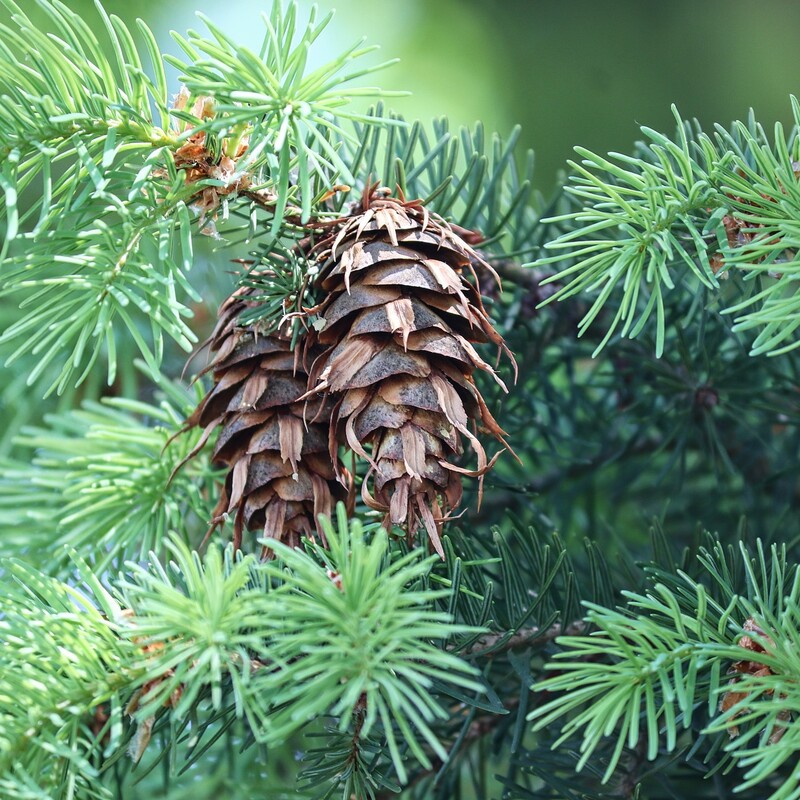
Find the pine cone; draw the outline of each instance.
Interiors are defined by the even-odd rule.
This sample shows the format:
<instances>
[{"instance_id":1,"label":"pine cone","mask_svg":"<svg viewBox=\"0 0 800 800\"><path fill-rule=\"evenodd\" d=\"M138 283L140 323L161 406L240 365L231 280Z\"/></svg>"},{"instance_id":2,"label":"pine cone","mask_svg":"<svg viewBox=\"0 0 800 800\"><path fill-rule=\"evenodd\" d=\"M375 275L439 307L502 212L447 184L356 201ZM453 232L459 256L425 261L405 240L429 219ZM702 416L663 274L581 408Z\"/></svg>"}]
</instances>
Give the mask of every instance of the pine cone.
<instances>
[{"instance_id":1,"label":"pine cone","mask_svg":"<svg viewBox=\"0 0 800 800\"><path fill-rule=\"evenodd\" d=\"M214 430L221 428L212 456L213 462L229 468L212 524L212 530L232 514L234 523L234 546L240 549L243 529L258 531L296 547L303 535L324 537L317 520L319 513L329 516L336 501L347 497L343 484L349 476L338 464L335 470L328 456L329 400L321 397L307 402L299 399L307 390L307 376L299 356L291 347L290 337L284 333L261 334L255 326L238 327L237 322L241 312L253 304L247 297L253 290L243 286L220 307L218 323L209 340L215 359L203 372L213 371L214 385L185 423L186 428L198 426L204 429L199 444L187 459L198 453Z\"/></svg>"},{"instance_id":2,"label":"pine cone","mask_svg":"<svg viewBox=\"0 0 800 800\"><path fill-rule=\"evenodd\" d=\"M388 197L386 190L367 192L360 211L345 220L309 252L321 267L316 286L327 298L314 310L325 324L309 341L310 387L338 398L331 417L330 454L333 460L341 441L370 463L362 488L362 498L371 507L385 512L384 524L405 526L410 540L423 525L435 551L444 558L439 529L462 499L461 474L482 477L493 463L469 425L477 423L501 442L503 432L492 417L473 381L474 370L487 371L505 390L505 386L475 350L472 343L491 342L509 353L483 308L479 291L463 275L478 263L491 271L469 244L443 220L427 211L419 201L406 202ZM468 440L477 457L477 468L467 469L453 462L462 454L462 436ZM315 348L326 348L321 356L314 358Z\"/></svg>"}]
</instances>

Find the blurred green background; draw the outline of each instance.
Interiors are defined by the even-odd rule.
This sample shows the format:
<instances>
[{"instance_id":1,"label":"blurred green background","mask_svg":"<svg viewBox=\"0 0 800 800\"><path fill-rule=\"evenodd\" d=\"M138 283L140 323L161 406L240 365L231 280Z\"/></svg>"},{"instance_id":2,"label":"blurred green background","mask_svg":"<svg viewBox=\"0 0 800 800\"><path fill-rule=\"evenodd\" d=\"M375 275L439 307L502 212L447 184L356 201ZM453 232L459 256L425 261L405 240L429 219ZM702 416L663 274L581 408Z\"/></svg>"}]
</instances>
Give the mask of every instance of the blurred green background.
<instances>
[{"instance_id":1,"label":"blurred green background","mask_svg":"<svg viewBox=\"0 0 800 800\"><path fill-rule=\"evenodd\" d=\"M413 96L391 100L391 105L409 117L426 118L446 114L455 124L470 124L481 118L489 129L507 132L516 122L522 124L524 145L535 148L538 167L537 187L547 195L576 144L600 151L629 151L641 124L670 132L673 126L669 105L674 102L685 117L697 117L705 126L744 117L752 105L763 124L789 120L788 94L798 91L800 4L791 0L666 0L388 0L320 0L319 12L338 11L315 54L317 61L362 37L382 48L375 60L399 56L401 63L369 79L387 88L408 89ZM203 26L193 12L202 11L242 42L257 46L262 33L258 18L270 3L247 0L106 0L105 7L130 23L139 15L151 25L165 50L177 52L168 31ZM91 0L66 0L66 5L77 11L90 10ZM306 11L312 2L300 0Z\"/></svg>"}]
</instances>

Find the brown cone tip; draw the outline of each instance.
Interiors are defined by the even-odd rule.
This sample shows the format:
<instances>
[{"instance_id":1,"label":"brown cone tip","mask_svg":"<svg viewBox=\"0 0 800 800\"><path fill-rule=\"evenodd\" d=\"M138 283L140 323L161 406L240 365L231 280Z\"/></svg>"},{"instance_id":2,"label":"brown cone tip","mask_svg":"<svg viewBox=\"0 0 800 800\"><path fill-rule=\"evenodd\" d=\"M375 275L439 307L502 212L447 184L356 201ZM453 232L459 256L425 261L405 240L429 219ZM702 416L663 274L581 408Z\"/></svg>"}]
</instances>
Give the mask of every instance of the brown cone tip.
<instances>
[{"instance_id":1,"label":"brown cone tip","mask_svg":"<svg viewBox=\"0 0 800 800\"><path fill-rule=\"evenodd\" d=\"M403 526L410 540L423 527L434 550L444 559L440 535L442 523L452 515L462 499L461 475L482 477L493 464L475 433L479 427L504 444L503 433L486 406L472 378L476 370L487 372L505 389L504 384L473 347L476 343L492 343L514 360L483 308L474 268L478 264L493 274L491 268L460 234L419 202L392 198L387 191L370 187L358 212L345 219L309 251L320 267L316 285L326 299L312 311L325 323L306 342L311 394L322 392L337 399L331 417L330 458L335 462L339 443L345 443L370 464L362 486L362 499L372 508L384 512L384 526ZM466 438L478 462L472 470L456 465Z\"/></svg>"},{"instance_id":2,"label":"brown cone tip","mask_svg":"<svg viewBox=\"0 0 800 800\"><path fill-rule=\"evenodd\" d=\"M185 423L185 428L200 427L204 430L199 443L187 459L199 452L214 431L220 428L211 461L229 469L212 522L212 530L229 518L233 519L235 548L240 549L244 528L296 547L303 536L325 538L318 524L318 515L330 516L336 501L348 497L343 484L348 474L339 466L335 470L328 453L329 399L299 400L306 393L308 378L298 353L292 350L290 337L282 332L263 334L254 325L239 327L240 313L253 304L247 297L254 290L242 287L223 303L218 314L218 323L208 342L216 357L203 372L213 372L214 385Z\"/></svg>"}]
</instances>

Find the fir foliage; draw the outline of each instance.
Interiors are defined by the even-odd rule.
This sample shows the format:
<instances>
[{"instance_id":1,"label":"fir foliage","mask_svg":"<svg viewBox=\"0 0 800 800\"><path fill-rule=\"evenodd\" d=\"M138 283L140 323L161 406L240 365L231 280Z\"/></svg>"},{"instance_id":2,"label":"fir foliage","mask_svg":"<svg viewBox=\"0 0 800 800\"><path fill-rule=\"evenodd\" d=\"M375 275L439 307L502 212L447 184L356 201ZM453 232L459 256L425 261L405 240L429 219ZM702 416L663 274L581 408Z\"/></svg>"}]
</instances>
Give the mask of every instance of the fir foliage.
<instances>
[{"instance_id":1,"label":"fir foliage","mask_svg":"<svg viewBox=\"0 0 800 800\"><path fill-rule=\"evenodd\" d=\"M107 591L84 562L77 561L80 578L75 588L19 562L5 564L14 579L2 587L4 697L28 695L31 704L3 706L3 772L7 797L25 797L28 786L66 796L112 796L102 788L102 772L128 753L131 767L152 755L157 762L169 754L147 750L154 726L168 724L173 736L191 725L196 735L185 757L191 764L210 744L197 739L217 737L237 719L245 719L257 742L279 743L320 715L332 714L341 720L337 733L350 736L333 782L358 787L376 784L368 769L371 730L379 728L389 744L388 756L401 781L405 778L408 757L430 766L424 743L441 757L445 755L429 726L432 720L448 718L445 710L427 693L434 682L472 693L482 688L472 677L474 668L432 642L470 630L450 623L448 614L433 609L430 603L448 592L427 590L420 583L432 563L417 550L390 561L386 532L348 522L340 505L338 534L327 521L324 529L331 549L300 552L274 542L280 560L265 563L211 546L203 559L175 538L168 544L172 559L163 565L154 555L146 565L129 564L129 574Z\"/></svg>"},{"instance_id":2,"label":"fir foliage","mask_svg":"<svg viewBox=\"0 0 800 800\"><path fill-rule=\"evenodd\" d=\"M563 640L563 648L550 665L559 675L536 683L535 691L565 691L569 694L538 707L531 715L539 729L551 725L565 715L569 717L554 748L581 730L579 770L589 762L603 737L617 737L603 777L604 783L612 776L626 747L633 749L642 741L647 759L655 760L660 746L669 753L675 750L682 731L691 728L694 713L706 706L710 722L701 734L730 740L722 747L743 769L742 791L765 781L797 752L792 725L787 724L798 711L794 687L799 666L797 658L798 594L800 582L796 565L787 565L785 547L768 551L758 542L755 555L742 546L737 551L714 543L712 551L701 549L698 557L702 567L697 577L651 569L652 587L644 594L623 591L627 606L616 610L588 604L592 634ZM773 800L800 797L798 778L792 772L769 797ZM741 678L726 674L725 667L742 660L750 662ZM740 593L733 590L736 563L744 564L744 585ZM742 650L743 632L750 632L758 647ZM729 704L724 701L728 692L735 693Z\"/></svg>"},{"instance_id":3,"label":"fir foliage","mask_svg":"<svg viewBox=\"0 0 800 800\"><path fill-rule=\"evenodd\" d=\"M0 54L10 124L0 136L5 234L2 255L6 261L3 292L25 292L23 306L31 309L3 333L3 340L19 343L11 359L31 351L39 363L29 376L32 383L55 357L62 366L50 389L63 392L72 381L82 382L98 359L105 357L109 385L115 378L117 338L120 329L135 341L143 357L154 370L162 359L164 333L187 351L197 339L184 320L191 315L185 299L200 299L186 278L193 260L193 240L204 227L192 224L204 211L190 207L198 189L234 185L242 173L252 174L251 187L272 215L272 233L280 231L288 202L297 194L307 219L315 195L314 180L329 185L350 174L329 138L347 134L331 114L357 96L375 92L364 88L344 89L340 85L373 68L340 74L347 64L369 51L355 46L325 67L306 73L306 52L330 18L298 30L295 6L285 14L278 5L264 21L266 32L260 57L234 46L211 24L211 40L196 34L176 38L190 60L178 63L193 97L215 95L215 114L201 120L169 103L162 57L147 26L140 24L141 45L119 19L98 8L103 42L80 17L58 2L42 4L54 33L42 31L10 0L14 23ZM235 152L244 139L248 144L234 174L223 179L208 177L193 186L175 167L172 151L202 131L212 152ZM28 185L38 198L21 213L17 202ZM148 53L156 80L148 78L140 51ZM111 64L102 53L107 44L116 56ZM299 176L289 192L289 176L294 169ZM269 94L252 92L254 86L269 86ZM255 201L245 194L239 200L251 206Z\"/></svg>"},{"instance_id":4,"label":"fir foliage","mask_svg":"<svg viewBox=\"0 0 800 800\"><path fill-rule=\"evenodd\" d=\"M798 798L798 529L795 512L800 484L796 346L800 103L791 99L795 125L768 134L754 118L706 132L679 117L672 136L645 128L633 155L598 156L580 148L568 184L547 200L533 190L533 155L516 152L517 137L403 119L380 103L365 112L361 101L383 94L361 83L378 65L359 41L315 69L313 49L331 18L301 20L296 4L275 4L263 20L263 45L251 52L203 17L204 31L175 36L182 58L163 58L146 24L130 29L99 5L87 21L56 0L40 1L43 24L10 0L0 0L13 18L0 32L0 214L3 225L0 352L16 372L1 390L0 511L5 557L0 567L0 795L11 798L309 798L440 800L483 798ZM319 522L318 537L293 550L276 537L258 540L264 559L224 545L226 515L214 518L224 476L210 465L214 425L200 434L184 424L210 383L201 376L189 391L176 380L187 351L212 330L218 300L247 296L235 326L245 344L278 334L299 359L309 330L319 333L324 300L314 251L359 215L367 196L419 202L419 220L433 213L476 253L461 285L517 358L520 384L507 395L477 369L474 384L520 459L503 456L482 483L465 481L464 514L441 529L441 559L414 548L358 501ZM260 388L260 350L250 372L229 379ZM281 435L264 447L286 463ZM178 68L181 85L167 86L165 63ZM511 365L499 365L497 375L511 385ZM278 372L302 373L289 357ZM189 369L203 368L202 345Z\"/></svg>"},{"instance_id":5,"label":"fir foliage","mask_svg":"<svg viewBox=\"0 0 800 800\"><path fill-rule=\"evenodd\" d=\"M44 569L57 570L67 567L65 546L91 560L101 574L128 557L144 558L151 551L160 552L169 531L202 529L210 514L209 494L212 490L214 471L198 463L171 481L171 474L199 437L182 437L172 442L191 406L190 394L176 386L162 383L167 395L158 405L122 398L105 398L100 402L86 401L80 409L45 417L45 427L25 427L15 441L21 453L36 453L32 460L7 459L3 473L2 503L7 541Z\"/></svg>"},{"instance_id":6,"label":"fir foliage","mask_svg":"<svg viewBox=\"0 0 800 800\"><path fill-rule=\"evenodd\" d=\"M759 123L735 123L730 131L719 126L709 135L684 122L674 110L679 129L674 139L647 128L641 128L647 140L634 157L613 153L606 158L578 148L582 161L569 163L576 172L567 190L583 207L551 221L570 223L570 231L546 244L558 254L539 259L538 266L569 263L550 280L563 282L552 300L590 291L595 299L581 321L580 331L585 333L615 290L621 293L614 315L605 325L607 332L598 349L619 329L619 336L637 336L655 313L656 352L663 355L666 324L664 294L683 282L692 292L703 286L721 294L726 313L735 313L738 330L759 329L751 353L777 354L798 346L793 334L797 326L796 297L794 291L797 235L795 222L799 200L796 129L800 122L800 104L792 97L795 126L788 135L776 124L772 141ZM720 292L722 278L734 278L735 290Z\"/></svg>"}]
</instances>

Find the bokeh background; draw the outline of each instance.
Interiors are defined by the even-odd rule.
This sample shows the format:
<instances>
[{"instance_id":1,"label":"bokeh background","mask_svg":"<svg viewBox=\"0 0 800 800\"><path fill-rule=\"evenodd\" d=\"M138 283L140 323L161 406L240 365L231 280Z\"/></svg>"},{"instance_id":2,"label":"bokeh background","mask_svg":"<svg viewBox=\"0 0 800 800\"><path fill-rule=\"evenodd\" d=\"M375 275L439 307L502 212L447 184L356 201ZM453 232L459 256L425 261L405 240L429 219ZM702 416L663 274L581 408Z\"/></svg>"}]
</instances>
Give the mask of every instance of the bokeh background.
<instances>
[{"instance_id":1,"label":"bokeh background","mask_svg":"<svg viewBox=\"0 0 800 800\"><path fill-rule=\"evenodd\" d=\"M488 128L505 134L515 124L522 124L524 145L536 150L538 188L547 195L576 144L600 151L629 151L641 124L667 131L674 127L669 105L674 102L685 117L696 117L706 126L745 117L751 106L764 124L789 120L788 94L798 91L797 78L800 73L800 3L792 0L507 0L319 0L321 15L337 8L336 16L315 54L318 60L363 37L380 48L375 61L398 56L401 62L370 79L386 88L409 90L410 97L391 99L391 105L408 117L427 118L446 114L454 124L471 124L480 118ZM177 53L168 31L203 26L193 12L203 12L242 42L257 46L262 33L258 17L270 4L248 0L105 0L105 7L131 24L137 16L146 19L167 51ZM91 9L91 0L66 0L66 5L79 12ZM300 0L307 11L311 0Z\"/></svg>"}]
</instances>

